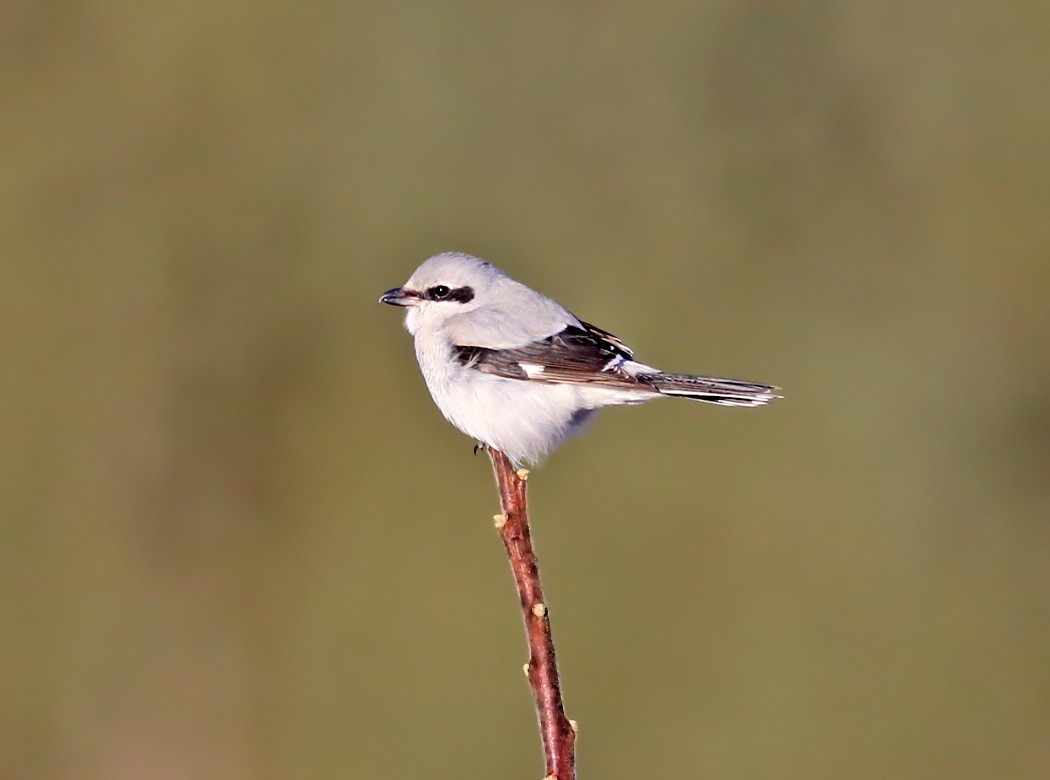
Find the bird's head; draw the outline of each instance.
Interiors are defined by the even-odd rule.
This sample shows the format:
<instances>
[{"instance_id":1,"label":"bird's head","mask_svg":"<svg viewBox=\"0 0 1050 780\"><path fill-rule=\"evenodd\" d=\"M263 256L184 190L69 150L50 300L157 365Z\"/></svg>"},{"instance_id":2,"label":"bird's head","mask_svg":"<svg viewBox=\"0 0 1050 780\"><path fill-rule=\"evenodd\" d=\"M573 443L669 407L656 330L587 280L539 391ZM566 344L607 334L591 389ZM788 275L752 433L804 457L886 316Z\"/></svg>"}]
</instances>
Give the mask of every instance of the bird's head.
<instances>
[{"instance_id":1,"label":"bird's head","mask_svg":"<svg viewBox=\"0 0 1050 780\"><path fill-rule=\"evenodd\" d=\"M501 271L483 260L466 254L449 252L433 256L420 265L404 285L387 291L380 296L379 302L406 308L406 328L414 335L422 328L438 328L448 319L480 306L478 299L484 300L487 292L504 276Z\"/></svg>"}]
</instances>

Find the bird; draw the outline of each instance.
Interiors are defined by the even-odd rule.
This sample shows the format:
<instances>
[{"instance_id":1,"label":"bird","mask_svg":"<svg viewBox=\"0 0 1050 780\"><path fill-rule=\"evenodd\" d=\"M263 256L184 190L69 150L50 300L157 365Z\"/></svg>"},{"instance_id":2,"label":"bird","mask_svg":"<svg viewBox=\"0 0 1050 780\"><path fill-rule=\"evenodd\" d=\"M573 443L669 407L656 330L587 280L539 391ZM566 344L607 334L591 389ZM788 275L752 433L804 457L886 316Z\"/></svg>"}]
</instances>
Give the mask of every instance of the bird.
<instances>
[{"instance_id":1,"label":"bird","mask_svg":"<svg viewBox=\"0 0 1050 780\"><path fill-rule=\"evenodd\" d=\"M423 378L438 409L454 427L482 446L502 451L515 466L536 465L565 440L581 430L601 407L640 404L660 397L677 397L724 406L761 407L778 398L776 386L738 380L663 371L635 360L633 351L613 334L580 319L551 298L519 282L489 262L462 252L444 252L426 259L402 286L383 292L378 302L405 308L405 327L414 339L414 349Z\"/></svg>"}]
</instances>

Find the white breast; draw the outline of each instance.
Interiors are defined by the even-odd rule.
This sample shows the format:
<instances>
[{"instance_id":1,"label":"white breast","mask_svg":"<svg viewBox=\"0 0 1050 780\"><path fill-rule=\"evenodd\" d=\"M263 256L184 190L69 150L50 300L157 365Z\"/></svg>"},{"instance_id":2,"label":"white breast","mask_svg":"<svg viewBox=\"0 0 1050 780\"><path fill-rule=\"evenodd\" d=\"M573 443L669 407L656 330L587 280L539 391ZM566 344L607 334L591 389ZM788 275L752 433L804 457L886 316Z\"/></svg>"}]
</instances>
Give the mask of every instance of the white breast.
<instances>
[{"instance_id":1,"label":"white breast","mask_svg":"<svg viewBox=\"0 0 1050 780\"><path fill-rule=\"evenodd\" d=\"M475 440L502 451L516 463L534 463L582 426L593 413L593 405L582 398L578 386L546 384L498 377L462 366L454 357L453 348L445 337L420 331L416 333L415 348L418 362L431 395L444 416L458 429Z\"/></svg>"}]
</instances>

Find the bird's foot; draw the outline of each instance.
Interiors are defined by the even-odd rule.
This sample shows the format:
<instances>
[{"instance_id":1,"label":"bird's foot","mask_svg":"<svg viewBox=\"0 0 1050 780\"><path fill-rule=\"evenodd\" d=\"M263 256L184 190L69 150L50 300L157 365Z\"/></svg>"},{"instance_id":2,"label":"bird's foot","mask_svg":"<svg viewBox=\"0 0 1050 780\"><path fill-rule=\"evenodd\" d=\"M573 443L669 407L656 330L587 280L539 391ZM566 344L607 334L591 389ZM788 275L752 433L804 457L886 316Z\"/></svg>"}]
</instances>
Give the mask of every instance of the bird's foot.
<instances>
[{"instance_id":1,"label":"bird's foot","mask_svg":"<svg viewBox=\"0 0 1050 780\"><path fill-rule=\"evenodd\" d=\"M479 451L487 451L487 445L482 442L477 442L473 448L473 453L476 457Z\"/></svg>"}]
</instances>

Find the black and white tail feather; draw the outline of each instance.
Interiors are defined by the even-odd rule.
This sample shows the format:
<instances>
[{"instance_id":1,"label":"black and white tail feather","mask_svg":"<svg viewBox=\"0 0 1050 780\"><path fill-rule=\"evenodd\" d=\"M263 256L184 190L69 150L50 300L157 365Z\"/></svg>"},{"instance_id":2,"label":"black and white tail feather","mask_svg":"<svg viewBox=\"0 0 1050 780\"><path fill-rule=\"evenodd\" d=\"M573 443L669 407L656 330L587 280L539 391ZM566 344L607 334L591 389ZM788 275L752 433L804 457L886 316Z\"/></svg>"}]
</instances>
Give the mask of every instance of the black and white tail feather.
<instances>
[{"instance_id":1,"label":"black and white tail feather","mask_svg":"<svg viewBox=\"0 0 1050 780\"><path fill-rule=\"evenodd\" d=\"M650 375L645 379L663 395L679 397L725 406L752 407L765 405L780 397L774 393L779 387L757 384L731 379L660 372L654 375Z\"/></svg>"},{"instance_id":2,"label":"black and white tail feather","mask_svg":"<svg viewBox=\"0 0 1050 780\"><path fill-rule=\"evenodd\" d=\"M430 393L446 418L471 438L506 453L517 464L537 461L567 437L580 430L596 410L605 406L642 403L661 396L678 397L725 406L751 407L764 405L778 398L776 386L737 380L662 371L635 360L633 350L610 333L578 319L557 302L516 281L482 259L458 253L445 253L426 260L403 287L384 292L379 301L406 308L406 327L414 337L416 354Z\"/></svg>"}]
</instances>

